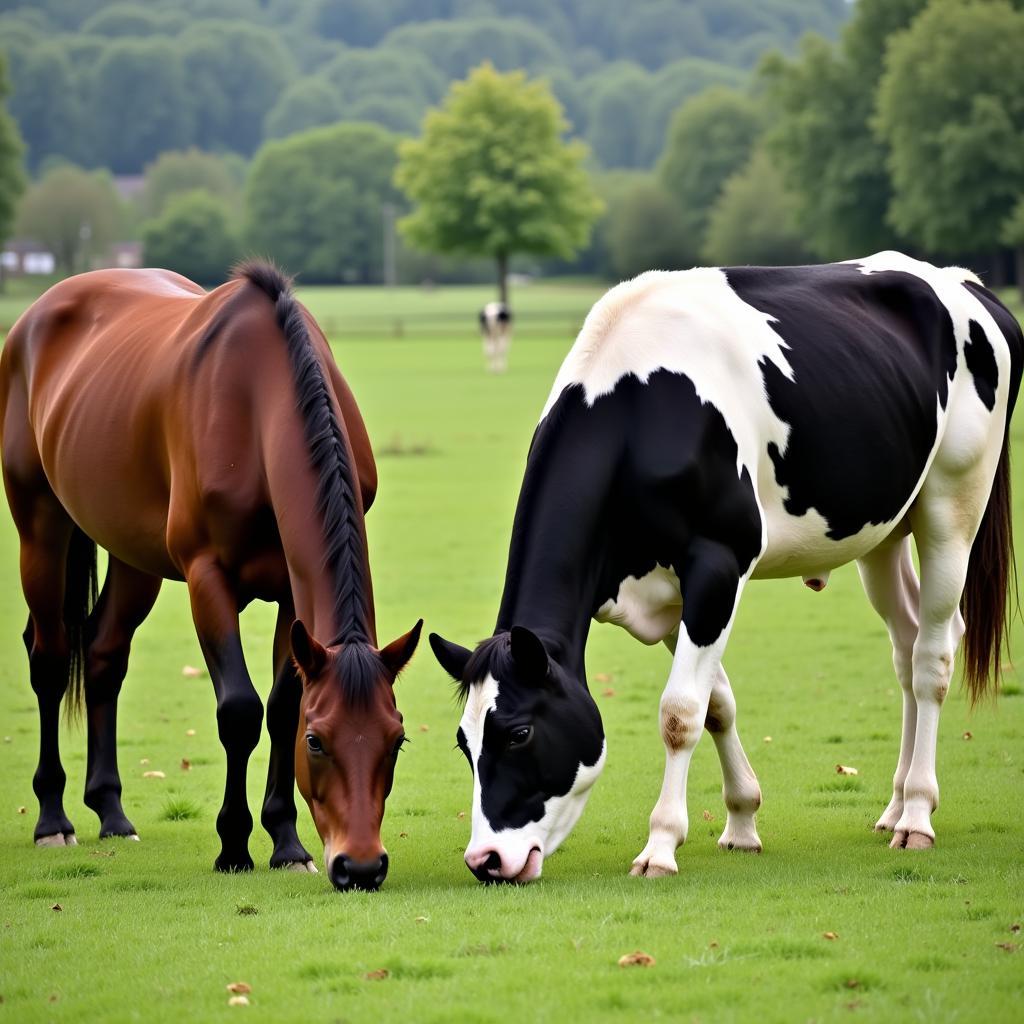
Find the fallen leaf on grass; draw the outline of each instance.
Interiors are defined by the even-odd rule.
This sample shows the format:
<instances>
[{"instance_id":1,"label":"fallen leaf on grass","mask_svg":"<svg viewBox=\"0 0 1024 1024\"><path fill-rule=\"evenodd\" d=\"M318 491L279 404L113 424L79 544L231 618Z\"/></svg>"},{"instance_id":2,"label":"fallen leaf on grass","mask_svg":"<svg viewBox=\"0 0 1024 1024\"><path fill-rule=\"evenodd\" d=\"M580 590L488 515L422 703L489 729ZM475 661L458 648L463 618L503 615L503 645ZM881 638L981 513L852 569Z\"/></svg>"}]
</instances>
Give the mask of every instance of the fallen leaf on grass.
<instances>
[{"instance_id":1,"label":"fallen leaf on grass","mask_svg":"<svg viewBox=\"0 0 1024 1024\"><path fill-rule=\"evenodd\" d=\"M705 809L702 813L704 820L708 822L713 821L714 817L712 813L709 810Z\"/></svg>"},{"instance_id":2,"label":"fallen leaf on grass","mask_svg":"<svg viewBox=\"0 0 1024 1024\"><path fill-rule=\"evenodd\" d=\"M182 676L189 678L198 678L205 674L204 670L200 668L188 665L185 665L182 669Z\"/></svg>"},{"instance_id":3,"label":"fallen leaf on grass","mask_svg":"<svg viewBox=\"0 0 1024 1024\"><path fill-rule=\"evenodd\" d=\"M822 937L828 940L835 940L839 937L838 933L830 931L824 932Z\"/></svg>"},{"instance_id":4,"label":"fallen leaf on grass","mask_svg":"<svg viewBox=\"0 0 1024 1024\"><path fill-rule=\"evenodd\" d=\"M165 779L166 775L163 771L155 770L143 772L143 778L160 779Z\"/></svg>"},{"instance_id":5,"label":"fallen leaf on grass","mask_svg":"<svg viewBox=\"0 0 1024 1024\"><path fill-rule=\"evenodd\" d=\"M1009 953L1017 952L1018 947L1017 943L1007 942L995 943L996 947L1001 949Z\"/></svg>"},{"instance_id":6,"label":"fallen leaf on grass","mask_svg":"<svg viewBox=\"0 0 1024 1024\"><path fill-rule=\"evenodd\" d=\"M63 908L59 903L55 903L49 908L53 911L58 912L62 912Z\"/></svg>"},{"instance_id":7,"label":"fallen leaf on grass","mask_svg":"<svg viewBox=\"0 0 1024 1024\"><path fill-rule=\"evenodd\" d=\"M240 981L230 983L226 986L226 990L234 994L247 994L252 992L252 986L245 982Z\"/></svg>"},{"instance_id":8,"label":"fallen leaf on grass","mask_svg":"<svg viewBox=\"0 0 1024 1024\"><path fill-rule=\"evenodd\" d=\"M235 995L230 997L228 1001L228 1006L247 1006L251 1004L247 996L243 994L244 995Z\"/></svg>"},{"instance_id":9,"label":"fallen leaf on grass","mask_svg":"<svg viewBox=\"0 0 1024 1024\"><path fill-rule=\"evenodd\" d=\"M257 907L251 904L238 904L236 910L238 915L243 916L253 916L258 914L259 912ZM251 991L248 987L244 991ZM233 983L236 984L246 984L244 983ZM231 986L229 986L229 990L231 990Z\"/></svg>"},{"instance_id":10,"label":"fallen leaf on grass","mask_svg":"<svg viewBox=\"0 0 1024 1024\"><path fill-rule=\"evenodd\" d=\"M182 758L180 763L180 767L182 771L187 771L191 770L192 765L191 761L186 758Z\"/></svg>"},{"instance_id":11,"label":"fallen leaf on grass","mask_svg":"<svg viewBox=\"0 0 1024 1024\"><path fill-rule=\"evenodd\" d=\"M968 730L962 734L962 739L967 741L972 740L973 736L972 732Z\"/></svg>"},{"instance_id":12,"label":"fallen leaf on grass","mask_svg":"<svg viewBox=\"0 0 1024 1024\"><path fill-rule=\"evenodd\" d=\"M858 769L840 764L836 764L836 770L837 774L855 776L859 774Z\"/></svg>"},{"instance_id":13,"label":"fallen leaf on grass","mask_svg":"<svg viewBox=\"0 0 1024 1024\"><path fill-rule=\"evenodd\" d=\"M139 764L144 766L150 764L150 759L148 758L141 758L139 762Z\"/></svg>"},{"instance_id":14,"label":"fallen leaf on grass","mask_svg":"<svg viewBox=\"0 0 1024 1024\"><path fill-rule=\"evenodd\" d=\"M645 967L650 967L656 964L655 958L649 954L639 950L621 956L617 962L620 967L634 966Z\"/></svg>"},{"instance_id":15,"label":"fallen leaf on grass","mask_svg":"<svg viewBox=\"0 0 1024 1024\"><path fill-rule=\"evenodd\" d=\"M364 975L365 980L374 981L384 980L389 977L389 970L382 968L372 971L371 971Z\"/></svg>"},{"instance_id":16,"label":"fallen leaf on grass","mask_svg":"<svg viewBox=\"0 0 1024 1024\"><path fill-rule=\"evenodd\" d=\"M465 818L465 812L460 810L457 814L457 819L461 819L460 820Z\"/></svg>"},{"instance_id":17,"label":"fallen leaf on grass","mask_svg":"<svg viewBox=\"0 0 1024 1024\"><path fill-rule=\"evenodd\" d=\"M710 949L714 949L718 948L719 944L716 940L711 940L708 945Z\"/></svg>"},{"instance_id":18,"label":"fallen leaf on grass","mask_svg":"<svg viewBox=\"0 0 1024 1024\"><path fill-rule=\"evenodd\" d=\"M845 987L849 989L855 989L860 987L860 981L856 979L847 979L844 983Z\"/></svg>"},{"instance_id":19,"label":"fallen leaf on grass","mask_svg":"<svg viewBox=\"0 0 1024 1024\"><path fill-rule=\"evenodd\" d=\"M27 808L24 806L19 806L17 813L20 815L23 815L27 813Z\"/></svg>"},{"instance_id":20,"label":"fallen leaf on grass","mask_svg":"<svg viewBox=\"0 0 1024 1024\"><path fill-rule=\"evenodd\" d=\"M408 832L403 831L399 833L399 838L408 838Z\"/></svg>"},{"instance_id":21,"label":"fallen leaf on grass","mask_svg":"<svg viewBox=\"0 0 1024 1024\"><path fill-rule=\"evenodd\" d=\"M187 729L185 734L190 737L196 735L196 731L197 730L189 728L191 729Z\"/></svg>"},{"instance_id":22,"label":"fallen leaf on grass","mask_svg":"<svg viewBox=\"0 0 1024 1024\"><path fill-rule=\"evenodd\" d=\"M116 851L111 849L112 850L96 850L90 851L90 855L95 856L110 858L114 857L116 855Z\"/></svg>"},{"instance_id":23,"label":"fallen leaf on grass","mask_svg":"<svg viewBox=\"0 0 1024 1024\"><path fill-rule=\"evenodd\" d=\"M772 737L770 736L765 736L762 740L766 743L771 743L772 741Z\"/></svg>"},{"instance_id":24,"label":"fallen leaf on grass","mask_svg":"<svg viewBox=\"0 0 1024 1024\"><path fill-rule=\"evenodd\" d=\"M421 724L419 727L419 732L425 733L429 731L429 725L425 724Z\"/></svg>"},{"instance_id":25,"label":"fallen leaf on grass","mask_svg":"<svg viewBox=\"0 0 1024 1024\"><path fill-rule=\"evenodd\" d=\"M415 923L429 923L429 917L425 916L417 916L415 919Z\"/></svg>"},{"instance_id":26,"label":"fallen leaf on grass","mask_svg":"<svg viewBox=\"0 0 1024 1024\"><path fill-rule=\"evenodd\" d=\"M609 687L602 691L602 697L609 698L616 696L616 691L612 688Z\"/></svg>"},{"instance_id":27,"label":"fallen leaf on grass","mask_svg":"<svg viewBox=\"0 0 1024 1024\"><path fill-rule=\"evenodd\" d=\"M614 677L611 673L605 673L596 673L593 678L595 682L602 683L608 683L612 681Z\"/></svg>"}]
</instances>

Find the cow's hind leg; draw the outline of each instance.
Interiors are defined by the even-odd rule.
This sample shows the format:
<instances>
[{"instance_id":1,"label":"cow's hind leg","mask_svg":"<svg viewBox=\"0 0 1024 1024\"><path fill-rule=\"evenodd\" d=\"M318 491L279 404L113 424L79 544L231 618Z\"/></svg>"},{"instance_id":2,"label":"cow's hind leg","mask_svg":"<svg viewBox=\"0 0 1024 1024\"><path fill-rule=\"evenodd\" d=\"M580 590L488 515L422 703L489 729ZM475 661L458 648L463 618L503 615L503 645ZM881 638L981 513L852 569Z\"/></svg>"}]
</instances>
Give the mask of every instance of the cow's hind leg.
<instances>
[{"instance_id":1,"label":"cow's hind leg","mask_svg":"<svg viewBox=\"0 0 1024 1024\"><path fill-rule=\"evenodd\" d=\"M904 786L913 756L917 723L917 703L913 687L913 652L918 633L918 612L920 588L911 556L909 536L884 543L858 561L858 567L865 592L872 606L886 624L892 644L894 669L902 691L902 732L898 763L893 778L893 796L875 826L878 831L893 831L904 811Z\"/></svg>"},{"instance_id":2,"label":"cow's hind leg","mask_svg":"<svg viewBox=\"0 0 1024 1024\"><path fill-rule=\"evenodd\" d=\"M116 731L118 698L127 669L130 647L135 631L152 609L163 579L139 571L110 556L105 583L89 624L91 638L86 655L85 672L85 696L88 727L88 762L84 801L100 818L99 838L120 836L138 838L134 827L124 813L121 802L121 783L117 762Z\"/></svg>"}]
</instances>

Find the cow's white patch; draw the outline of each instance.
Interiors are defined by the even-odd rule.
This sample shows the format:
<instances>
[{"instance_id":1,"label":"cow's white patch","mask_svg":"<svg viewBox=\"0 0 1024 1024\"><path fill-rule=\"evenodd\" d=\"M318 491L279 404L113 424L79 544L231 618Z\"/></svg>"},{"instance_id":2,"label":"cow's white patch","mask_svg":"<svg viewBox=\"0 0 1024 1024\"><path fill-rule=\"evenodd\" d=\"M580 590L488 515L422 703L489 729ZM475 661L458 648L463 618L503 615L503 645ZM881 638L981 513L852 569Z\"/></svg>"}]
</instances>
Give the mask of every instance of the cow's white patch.
<instances>
[{"instance_id":1,"label":"cow's white patch","mask_svg":"<svg viewBox=\"0 0 1024 1024\"><path fill-rule=\"evenodd\" d=\"M568 793L546 799L541 820L517 829L507 828L495 830L482 810L482 791L478 766L482 748L486 715L496 708L500 683L489 674L483 681L471 688L460 726L466 739L473 767L473 799L470 842L464 858L471 867L480 862L492 851L499 855L502 867L496 877L527 883L540 875L544 858L558 848L582 814L591 790L604 768L606 752L605 741L597 761L591 765L580 764L576 776ZM539 855L531 856L537 850Z\"/></svg>"},{"instance_id":2,"label":"cow's white patch","mask_svg":"<svg viewBox=\"0 0 1024 1024\"><path fill-rule=\"evenodd\" d=\"M682 608L679 579L672 569L659 565L639 579L631 575L621 582L616 597L607 601L599 608L594 617L598 622L609 622L621 627L645 644L657 644L679 627Z\"/></svg>"}]
</instances>

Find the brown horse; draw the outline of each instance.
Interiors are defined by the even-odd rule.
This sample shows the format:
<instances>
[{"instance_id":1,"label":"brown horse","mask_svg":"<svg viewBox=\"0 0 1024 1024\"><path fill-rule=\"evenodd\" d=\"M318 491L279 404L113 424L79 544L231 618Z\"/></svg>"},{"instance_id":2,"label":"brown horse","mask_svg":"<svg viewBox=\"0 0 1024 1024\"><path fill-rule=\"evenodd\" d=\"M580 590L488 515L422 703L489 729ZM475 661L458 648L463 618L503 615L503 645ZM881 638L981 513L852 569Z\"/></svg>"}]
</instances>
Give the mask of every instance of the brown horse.
<instances>
[{"instance_id":1,"label":"brown horse","mask_svg":"<svg viewBox=\"0 0 1024 1024\"><path fill-rule=\"evenodd\" d=\"M216 823L222 846L214 867L222 871L252 870L247 841L254 825L246 800L246 766L260 734L264 708L246 670L239 634L239 611L255 598L279 604L274 644L274 683L266 707L272 754L261 820L274 842L270 865L316 871L296 832L295 780L307 802L324 845L328 875L338 889L379 887L388 868L379 828L404 732L392 685L417 645L421 625L378 651L363 515L376 493L376 468L360 412L313 317L294 299L289 281L268 264L248 263L227 284L209 293L177 274L160 270L108 270L74 277L51 288L14 324L0 358L0 417L4 482L20 542L20 570L30 617L24 637L41 720L40 758L33 784L41 807L34 840L48 846L75 843L74 828L63 809L65 777L58 750L58 712L64 692L87 711L88 759L85 802L100 817L100 836L138 836L123 810L116 754L116 708L133 634L151 610L164 578L187 582L194 624L216 693L218 730L227 758L225 795ZM110 552L106 580L96 596L96 544Z\"/></svg>"}]
</instances>

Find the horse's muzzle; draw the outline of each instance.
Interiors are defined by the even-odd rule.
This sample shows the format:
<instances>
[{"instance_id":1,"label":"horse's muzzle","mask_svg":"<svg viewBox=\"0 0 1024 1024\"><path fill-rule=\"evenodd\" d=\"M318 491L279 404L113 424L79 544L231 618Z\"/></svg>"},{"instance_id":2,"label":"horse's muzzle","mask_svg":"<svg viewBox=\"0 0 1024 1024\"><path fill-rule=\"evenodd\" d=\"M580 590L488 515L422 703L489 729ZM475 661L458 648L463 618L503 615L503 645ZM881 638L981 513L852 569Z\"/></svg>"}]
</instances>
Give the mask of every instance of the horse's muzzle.
<instances>
[{"instance_id":1,"label":"horse's muzzle","mask_svg":"<svg viewBox=\"0 0 1024 1024\"><path fill-rule=\"evenodd\" d=\"M380 888L386 877L388 869L388 853L383 853L373 861L356 862L344 854L340 854L331 861L329 873L332 884L340 891L358 890L375 891Z\"/></svg>"}]
</instances>

